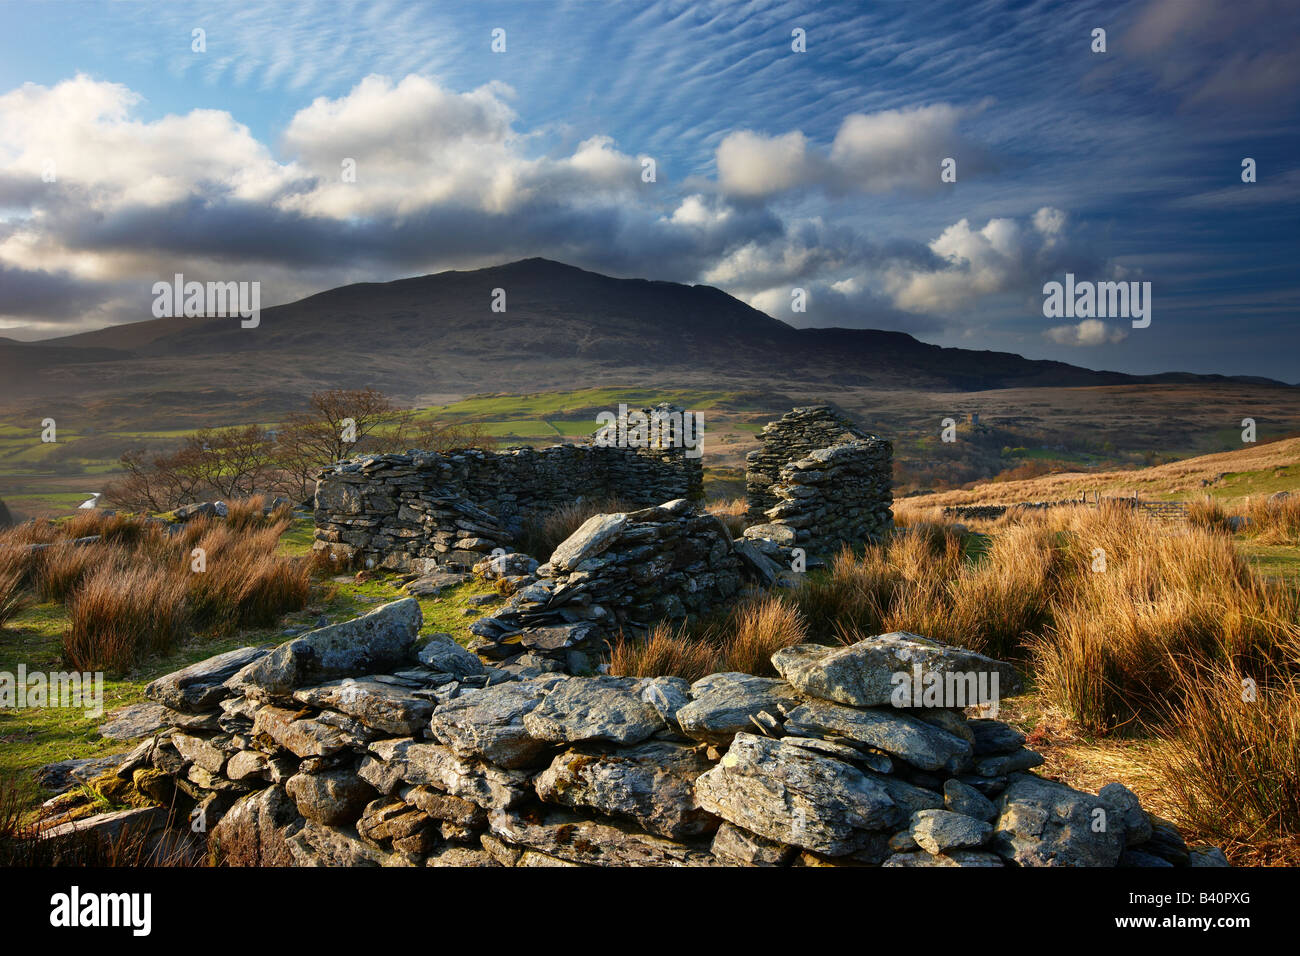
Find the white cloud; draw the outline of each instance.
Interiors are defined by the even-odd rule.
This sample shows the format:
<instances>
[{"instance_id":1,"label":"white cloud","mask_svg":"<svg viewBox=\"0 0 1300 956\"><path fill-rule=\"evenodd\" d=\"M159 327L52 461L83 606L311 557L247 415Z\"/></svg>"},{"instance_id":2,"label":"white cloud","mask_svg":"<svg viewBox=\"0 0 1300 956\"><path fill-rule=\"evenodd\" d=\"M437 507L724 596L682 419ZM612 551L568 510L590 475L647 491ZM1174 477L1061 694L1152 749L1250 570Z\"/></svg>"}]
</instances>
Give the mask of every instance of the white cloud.
<instances>
[{"instance_id":1,"label":"white cloud","mask_svg":"<svg viewBox=\"0 0 1300 956\"><path fill-rule=\"evenodd\" d=\"M1110 329L1102 321L1095 319L1085 319L1074 325L1062 325L1045 330L1043 334L1057 345L1086 347L1117 343L1127 338L1127 332L1121 328Z\"/></svg>"},{"instance_id":2,"label":"white cloud","mask_svg":"<svg viewBox=\"0 0 1300 956\"><path fill-rule=\"evenodd\" d=\"M771 137L745 129L727 135L716 149L716 160L722 192L738 198L763 198L800 188L819 186L833 193L880 193L903 188L930 190L940 187L940 163L947 157L958 159L959 172L981 168L983 151L965 145L956 128L964 112L946 103L923 107L850 114L844 118L828 151L813 149L801 131Z\"/></svg>"},{"instance_id":3,"label":"white cloud","mask_svg":"<svg viewBox=\"0 0 1300 956\"><path fill-rule=\"evenodd\" d=\"M743 198L759 198L786 191L806 183L812 174L813 168L805 136L797 131L770 138L746 129L728 134L717 147L716 158L720 185L727 195Z\"/></svg>"},{"instance_id":4,"label":"white cloud","mask_svg":"<svg viewBox=\"0 0 1300 956\"><path fill-rule=\"evenodd\" d=\"M1066 214L1060 210L1044 206L1031 217L1033 229L1027 229L1012 218L991 218L982 228L974 229L966 218L948 227L929 244L931 251L947 264L939 271L903 266L890 269L885 278L885 284L896 306L907 311L929 313L952 312L983 296L1024 289L1044 269L1065 238Z\"/></svg>"}]
</instances>

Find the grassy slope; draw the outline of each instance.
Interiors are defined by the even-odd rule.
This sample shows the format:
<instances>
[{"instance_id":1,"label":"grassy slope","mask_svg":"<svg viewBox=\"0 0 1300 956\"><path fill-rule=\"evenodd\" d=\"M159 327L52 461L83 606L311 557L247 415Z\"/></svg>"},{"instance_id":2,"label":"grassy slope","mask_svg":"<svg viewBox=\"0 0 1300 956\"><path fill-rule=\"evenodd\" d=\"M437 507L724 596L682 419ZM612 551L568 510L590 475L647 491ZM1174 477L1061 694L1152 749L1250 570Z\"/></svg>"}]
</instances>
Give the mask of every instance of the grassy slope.
<instances>
[{"instance_id":1,"label":"grassy slope","mask_svg":"<svg viewBox=\"0 0 1300 956\"><path fill-rule=\"evenodd\" d=\"M921 507L978 504L1005 504L1027 501L1066 499L1079 496L1083 492L1126 496L1137 492L1141 497L1155 499L1185 499L1208 494L1216 498L1228 500L1285 490L1300 490L1300 439L1292 438L1264 444L1249 445L1239 450L1200 456L1143 469L1102 472L1066 472L1026 480L984 483L970 489L907 498L909 506Z\"/></svg>"},{"instance_id":2,"label":"grassy slope","mask_svg":"<svg viewBox=\"0 0 1300 956\"><path fill-rule=\"evenodd\" d=\"M208 657L242 646L282 642L284 628L312 626L322 616L332 623L353 618L383 603L407 596L394 576L358 583L351 576L339 576L314 587L311 603L302 611L288 614L276 627L246 630L235 636L214 640L197 634L174 654L150 660L135 672L104 678L104 715L90 717L81 710L50 708L0 709L0 776L15 781L32 799L48 797L33 780L32 772L44 764L66 759L104 755L130 749L131 743L100 738L97 729L115 709L144 701L143 689L151 680ZM0 629L0 672L16 673L20 663L31 673L63 670L60 647L67 622L66 610L58 604L42 604L27 609ZM473 580L445 593L441 598L420 600L424 618L423 632L446 631L462 642L469 640L468 624L487 609L478 609L466 616L467 598L491 590ZM279 543L285 553L304 554L310 549L312 529L309 519L298 519Z\"/></svg>"}]
</instances>

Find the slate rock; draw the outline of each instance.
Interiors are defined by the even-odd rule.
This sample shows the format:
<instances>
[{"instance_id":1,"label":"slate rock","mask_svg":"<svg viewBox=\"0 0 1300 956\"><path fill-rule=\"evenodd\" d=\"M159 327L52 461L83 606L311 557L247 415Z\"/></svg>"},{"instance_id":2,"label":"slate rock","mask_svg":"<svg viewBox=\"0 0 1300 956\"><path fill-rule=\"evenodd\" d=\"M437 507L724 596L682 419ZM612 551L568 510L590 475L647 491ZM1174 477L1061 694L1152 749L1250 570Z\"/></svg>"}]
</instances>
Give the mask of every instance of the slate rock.
<instances>
[{"instance_id":1,"label":"slate rock","mask_svg":"<svg viewBox=\"0 0 1300 956\"><path fill-rule=\"evenodd\" d=\"M798 747L746 733L739 733L719 764L695 780L696 795L702 807L733 824L780 843L798 846L829 856L841 856L854 852L864 844L865 831L884 830L899 822L902 813L881 786L850 765Z\"/></svg>"},{"instance_id":2,"label":"slate rock","mask_svg":"<svg viewBox=\"0 0 1300 956\"><path fill-rule=\"evenodd\" d=\"M696 748L662 741L650 741L613 752L603 752L590 749L571 750L557 756L534 783L541 800L577 809L586 808L608 815L628 818L649 832L675 840L688 839L712 832L720 821L701 808L694 791L694 780L713 765Z\"/></svg>"},{"instance_id":3,"label":"slate rock","mask_svg":"<svg viewBox=\"0 0 1300 956\"><path fill-rule=\"evenodd\" d=\"M532 766L544 761L550 745L531 733L525 722L526 716L543 701L547 693L544 685L528 681L513 681L465 693L450 701L436 706L431 721L432 734L440 741L450 746L461 756L484 759L505 769L513 769Z\"/></svg>"},{"instance_id":4,"label":"slate rock","mask_svg":"<svg viewBox=\"0 0 1300 956\"><path fill-rule=\"evenodd\" d=\"M289 696L293 689L336 679L386 673L407 663L422 622L419 604L413 597L382 605L361 617L317 629L278 646L269 653L238 671L226 684L233 690L261 699Z\"/></svg>"},{"instance_id":5,"label":"slate rock","mask_svg":"<svg viewBox=\"0 0 1300 956\"><path fill-rule=\"evenodd\" d=\"M785 729L788 734L846 740L880 750L923 770L956 772L966 767L972 752L972 744L952 734L901 711L890 709L865 710L838 705L821 700L811 700L795 708L786 716Z\"/></svg>"},{"instance_id":6,"label":"slate rock","mask_svg":"<svg viewBox=\"0 0 1300 956\"><path fill-rule=\"evenodd\" d=\"M906 632L891 632L823 653L808 644L778 651L771 660L780 674L800 692L812 697L860 707L889 706L897 702L896 687L907 692L905 706L920 705L911 701L911 678L918 666L923 675L936 674L947 675L988 674L987 689L994 690L992 675L997 674L996 698L1010 696L1020 689L1019 676L1011 665L968 650ZM895 674L907 674L908 682L900 683L894 679ZM973 699L960 704L948 703L945 706L970 706L977 702Z\"/></svg>"},{"instance_id":7,"label":"slate rock","mask_svg":"<svg viewBox=\"0 0 1300 956\"><path fill-rule=\"evenodd\" d=\"M1100 831L1094 830L1095 812L1104 806L1100 798L1073 789L1063 784L1017 773L997 802L1000 809L990 847L1004 858L1023 866L1115 866L1125 847L1125 830L1121 819L1108 816L1108 825Z\"/></svg>"},{"instance_id":8,"label":"slate rock","mask_svg":"<svg viewBox=\"0 0 1300 956\"><path fill-rule=\"evenodd\" d=\"M376 791L348 767L315 774L298 773L291 777L285 785L285 791L294 801L303 817L315 823L330 826L348 825L356 821L364 807L376 797Z\"/></svg>"},{"instance_id":9,"label":"slate rock","mask_svg":"<svg viewBox=\"0 0 1300 956\"><path fill-rule=\"evenodd\" d=\"M590 820L561 809L549 809L540 814L527 814L506 810L493 811L488 818L492 834L502 841L518 848L530 849L553 859L580 865L658 867L707 866L711 861L709 854L703 850L645 833L630 825L613 820ZM532 865L522 857L515 865Z\"/></svg>"},{"instance_id":10,"label":"slate rock","mask_svg":"<svg viewBox=\"0 0 1300 956\"><path fill-rule=\"evenodd\" d=\"M248 867L279 867L292 865L294 857L285 841L304 822L296 805L280 786L272 786L239 798L212 829L209 838L209 848L217 865Z\"/></svg>"},{"instance_id":11,"label":"slate rock","mask_svg":"<svg viewBox=\"0 0 1300 956\"><path fill-rule=\"evenodd\" d=\"M429 640L418 653L418 659L433 671L449 674L459 679L485 673L484 665L478 657L457 643L451 635L444 632L438 632L429 636Z\"/></svg>"},{"instance_id":12,"label":"slate rock","mask_svg":"<svg viewBox=\"0 0 1300 956\"><path fill-rule=\"evenodd\" d=\"M396 735L409 735L422 728L428 721L435 707L431 701L414 696L401 688L372 679L343 678L345 679L294 691L293 700L320 709L330 709L352 716L368 727Z\"/></svg>"},{"instance_id":13,"label":"slate rock","mask_svg":"<svg viewBox=\"0 0 1300 956\"><path fill-rule=\"evenodd\" d=\"M952 812L966 815L985 822L990 822L998 816L997 806L979 791L951 777L943 786L945 808Z\"/></svg>"},{"instance_id":14,"label":"slate rock","mask_svg":"<svg viewBox=\"0 0 1300 956\"><path fill-rule=\"evenodd\" d=\"M785 681L734 672L725 672L706 676L691 685L691 701L677 710L677 721L683 733L695 739L714 744L727 744L737 733L756 729L751 718L765 711L777 716L798 705L798 697Z\"/></svg>"},{"instance_id":15,"label":"slate rock","mask_svg":"<svg viewBox=\"0 0 1300 956\"><path fill-rule=\"evenodd\" d=\"M270 652L266 647L244 647L209 658L157 679L147 685L144 692L146 697L173 710L189 713L199 713L216 708L224 698L232 696L232 691L225 686L227 681L240 671L251 666Z\"/></svg>"},{"instance_id":16,"label":"slate rock","mask_svg":"<svg viewBox=\"0 0 1300 956\"><path fill-rule=\"evenodd\" d=\"M534 739L564 744L599 742L624 745L638 743L665 728L666 724L655 708L641 699L638 679L602 676L598 677L573 677L558 684L536 707L523 716L523 725Z\"/></svg>"},{"instance_id":17,"label":"slate rock","mask_svg":"<svg viewBox=\"0 0 1300 956\"><path fill-rule=\"evenodd\" d=\"M736 866L777 867L788 865L798 852L797 848L779 843L724 821L717 831L710 848L714 856L724 864Z\"/></svg>"},{"instance_id":18,"label":"slate rock","mask_svg":"<svg viewBox=\"0 0 1300 956\"><path fill-rule=\"evenodd\" d=\"M945 810L934 809L918 811L912 815L909 827L910 834L919 847L932 854L941 854L953 850L975 848L985 844L992 832L992 825L981 820Z\"/></svg>"}]
</instances>

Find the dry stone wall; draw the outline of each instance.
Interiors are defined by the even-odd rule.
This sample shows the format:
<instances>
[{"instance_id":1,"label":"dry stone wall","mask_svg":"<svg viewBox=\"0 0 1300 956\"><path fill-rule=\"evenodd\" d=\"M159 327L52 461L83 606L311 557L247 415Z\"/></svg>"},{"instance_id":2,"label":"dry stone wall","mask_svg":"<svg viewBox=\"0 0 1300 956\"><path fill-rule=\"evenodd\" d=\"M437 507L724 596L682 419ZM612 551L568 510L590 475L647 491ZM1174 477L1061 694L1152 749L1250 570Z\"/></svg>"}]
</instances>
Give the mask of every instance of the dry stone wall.
<instances>
[{"instance_id":1,"label":"dry stone wall","mask_svg":"<svg viewBox=\"0 0 1300 956\"><path fill-rule=\"evenodd\" d=\"M636 512L594 515L555 550L549 561L536 569L537 578L512 595L506 608L474 622L469 629L481 639L473 649L491 659L504 659L524 649L555 657L572 651L595 650L618 631L647 628L660 619L678 619L702 614L735 597L751 570L717 517L697 510L682 498Z\"/></svg>"},{"instance_id":2,"label":"dry stone wall","mask_svg":"<svg viewBox=\"0 0 1300 956\"><path fill-rule=\"evenodd\" d=\"M777 505L778 496L773 487L779 483L782 468L792 461L804 458L814 451L851 440L871 438L846 418L826 405L797 407L779 419L765 425L760 435L763 447L747 454L746 491L749 516L756 521L763 521L767 510Z\"/></svg>"},{"instance_id":3,"label":"dry stone wall","mask_svg":"<svg viewBox=\"0 0 1300 956\"><path fill-rule=\"evenodd\" d=\"M315 501L315 547L401 569L424 557L468 567L498 547L508 548L525 520L580 499L602 499L616 496L635 505L649 505L673 499L697 496L702 488L699 460L656 448L639 449L588 445L559 445L539 450L520 448L499 453L470 450L453 454L424 453L366 456L335 464L319 475Z\"/></svg>"},{"instance_id":4,"label":"dry stone wall","mask_svg":"<svg viewBox=\"0 0 1300 956\"><path fill-rule=\"evenodd\" d=\"M854 544L881 539L892 527L892 443L863 433L827 406L800 407L763 429L763 448L748 454L747 483L748 515L758 521L745 531L747 539L772 541L784 547L797 547L812 555L827 555L844 543Z\"/></svg>"},{"instance_id":5,"label":"dry stone wall","mask_svg":"<svg viewBox=\"0 0 1300 956\"><path fill-rule=\"evenodd\" d=\"M115 772L158 800L194 802L218 861L234 865L565 866L857 865L862 866L1142 866L1223 865L1219 851L1189 848L1172 825L1143 811L1135 795L1118 783L1091 795L1033 774L1042 759L1011 726L955 708L898 708L891 701L891 673L921 667L938 675L997 674L1006 694L1016 689L1011 666L910 634L883 635L840 649L802 644L774 655L778 678L719 672L698 680L547 674L521 679L492 667L447 638L422 636L419 606L410 599L381 607L362 618L302 635L275 649L244 648L155 681L146 693L172 712L174 726L139 745Z\"/></svg>"}]
</instances>

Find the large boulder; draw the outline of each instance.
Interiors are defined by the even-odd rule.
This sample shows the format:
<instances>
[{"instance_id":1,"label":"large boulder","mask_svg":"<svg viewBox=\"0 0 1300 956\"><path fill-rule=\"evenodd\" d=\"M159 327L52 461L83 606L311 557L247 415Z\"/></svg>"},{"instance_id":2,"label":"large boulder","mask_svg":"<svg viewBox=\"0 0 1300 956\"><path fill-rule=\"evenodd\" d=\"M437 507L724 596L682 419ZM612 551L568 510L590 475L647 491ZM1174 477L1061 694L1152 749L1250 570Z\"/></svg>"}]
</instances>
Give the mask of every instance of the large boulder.
<instances>
[{"instance_id":1,"label":"large boulder","mask_svg":"<svg viewBox=\"0 0 1300 956\"><path fill-rule=\"evenodd\" d=\"M573 677L558 684L537 707L524 716L523 722L530 735L537 739L558 743L604 742L614 744L636 744L667 726L655 707L640 698L641 682L634 678L602 677Z\"/></svg>"},{"instance_id":2,"label":"large boulder","mask_svg":"<svg viewBox=\"0 0 1300 956\"><path fill-rule=\"evenodd\" d=\"M408 663L422 623L422 615L417 599L407 598L380 607L356 619L320 628L278 646L267 655L243 668L229 680L229 688L259 699L289 696L294 689L337 679L387 673Z\"/></svg>"},{"instance_id":3,"label":"large boulder","mask_svg":"<svg viewBox=\"0 0 1300 956\"><path fill-rule=\"evenodd\" d=\"M189 713L201 713L215 708L233 692L224 685L233 675L267 655L270 650L265 647L244 647L209 658L157 679L145 687L145 696L173 710Z\"/></svg>"},{"instance_id":4,"label":"large boulder","mask_svg":"<svg viewBox=\"0 0 1300 956\"><path fill-rule=\"evenodd\" d=\"M496 685L467 693L437 707L433 714L431 725L433 735L464 757L481 758L508 770L535 765L548 749L546 741L536 737L527 727L526 718L546 697L545 685L530 681L515 681Z\"/></svg>"},{"instance_id":5,"label":"large boulder","mask_svg":"<svg viewBox=\"0 0 1300 956\"><path fill-rule=\"evenodd\" d=\"M901 812L883 788L850 765L805 749L746 733L739 733L721 762L694 782L701 807L744 829L780 843L798 846L828 856L844 856L863 848L874 832L888 829L901 822Z\"/></svg>"},{"instance_id":6,"label":"large boulder","mask_svg":"<svg viewBox=\"0 0 1300 956\"><path fill-rule=\"evenodd\" d=\"M817 645L799 645L777 651L772 660L779 673L800 692L809 696L859 707L898 705L919 707L924 702L913 699L913 678L919 674L924 680L943 681L939 686L963 695L961 702L945 700L940 707L969 706L977 703L975 691L987 687L993 700L1019 692L1020 679L1012 665L964 649L905 632L894 632L872 637L838 650ZM976 677L974 688L965 678Z\"/></svg>"},{"instance_id":7,"label":"large boulder","mask_svg":"<svg viewBox=\"0 0 1300 956\"><path fill-rule=\"evenodd\" d=\"M701 808L694 791L694 781L712 765L696 748L664 741L650 741L610 753L589 749L571 750L556 757L548 769L534 781L538 795L544 801L631 819L648 831L677 841L711 832L719 821Z\"/></svg>"},{"instance_id":8,"label":"large boulder","mask_svg":"<svg viewBox=\"0 0 1300 956\"><path fill-rule=\"evenodd\" d=\"M1022 866L1089 866L1114 867L1126 846L1126 830L1122 814L1113 812L1101 798L1075 790L1063 784L1024 774L1016 774L998 800L999 813L990 846L1003 857Z\"/></svg>"}]
</instances>

